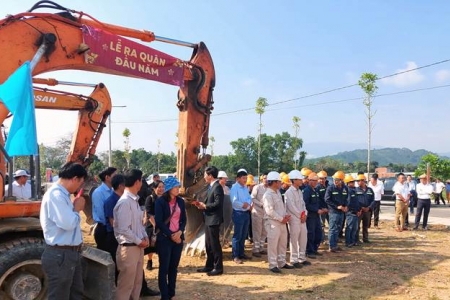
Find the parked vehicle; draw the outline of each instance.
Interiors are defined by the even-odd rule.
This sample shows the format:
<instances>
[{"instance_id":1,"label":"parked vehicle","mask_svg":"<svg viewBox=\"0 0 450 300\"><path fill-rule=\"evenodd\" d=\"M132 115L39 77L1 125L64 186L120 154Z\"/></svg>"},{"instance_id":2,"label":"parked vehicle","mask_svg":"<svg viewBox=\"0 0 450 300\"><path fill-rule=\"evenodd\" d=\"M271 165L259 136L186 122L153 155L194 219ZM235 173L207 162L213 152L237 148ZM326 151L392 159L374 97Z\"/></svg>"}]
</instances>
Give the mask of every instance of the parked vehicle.
<instances>
[{"instance_id":1,"label":"parked vehicle","mask_svg":"<svg viewBox=\"0 0 450 300\"><path fill-rule=\"evenodd\" d=\"M384 195L382 196L382 200L389 201L395 201L395 196L393 191L393 187L396 182L397 182L397 178L395 177L387 177L389 178L380 179L383 181L384 185Z\"/></svg>"}]
</instances>

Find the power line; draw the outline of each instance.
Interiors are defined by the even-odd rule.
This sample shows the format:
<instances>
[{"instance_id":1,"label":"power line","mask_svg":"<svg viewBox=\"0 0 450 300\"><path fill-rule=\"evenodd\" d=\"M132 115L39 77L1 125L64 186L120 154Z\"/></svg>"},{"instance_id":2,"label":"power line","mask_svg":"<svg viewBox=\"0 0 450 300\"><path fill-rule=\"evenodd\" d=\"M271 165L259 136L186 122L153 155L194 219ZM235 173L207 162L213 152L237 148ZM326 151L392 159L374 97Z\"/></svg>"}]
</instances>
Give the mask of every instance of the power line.
<instances>
[{"instance_id":1,"label":"power line","mask_svg":"<svg viewBox=\"0 0 450 300\"><path fill-rule=\"evenodd\" d=\"M364 97L358 97L354 98L350 98L338 100L333 100L300 105L287 107L277 108L268 109L267 111L273 111L289 109L305 107L319 106L324 105L353 101L360 100L364 99ZM450 84L443 85L428 87L396 92L380 94L373 96L373 98L376 98L396 95L410 93L418 92L437 89L445 88L449 88ZM161 122L178 121L178 119L162 119L164 120L130 121L126 121L112 122L115 123L150 123ZM211 115L213 117L232 113L241 112L252 109L254 108L247 108L249 109L244 109L231 112L224 113Z\"/></svg>"}]
</instances>

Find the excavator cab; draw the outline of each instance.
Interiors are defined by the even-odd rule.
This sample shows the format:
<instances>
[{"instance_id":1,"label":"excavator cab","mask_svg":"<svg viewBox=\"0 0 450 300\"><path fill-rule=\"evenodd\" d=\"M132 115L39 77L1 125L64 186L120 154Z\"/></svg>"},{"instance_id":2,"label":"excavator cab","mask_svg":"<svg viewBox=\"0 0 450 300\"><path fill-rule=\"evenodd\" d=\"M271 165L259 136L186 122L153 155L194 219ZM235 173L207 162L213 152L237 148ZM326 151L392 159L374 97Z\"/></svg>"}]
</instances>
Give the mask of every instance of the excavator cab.
<instances>
[{"instance_id":1,"label":"excavator cab","mask_svg":"<svg viewBox=\"0 0 450 300\"><path fill-rule=\"evenodd\" d=\"M191 43L158 36L152 32L127 28L102 22L83 12L67 8L50 1L40 1L26 12L8 16L0 21L0 63L2 67L0 71L0 82L4 82L23 62L29 61L33 77L46 72L61 70L77 70L117 75L156 81L180 87L175 103L179 111L179 121L177 151L177 175L181 184L181 193L188 203L207 192L203 177L203 171L211 158L206 152L209 141L209 129L210 115L213 108L213 92L215 85L215 69L209 50L203 42ZM40 201L32 201L23 204L15 201L4 201L0 202L0 299L25 299L45 299L45 279L39 265L44 244L41 230L36 218L40 207ZM67 161L76 161L88 166L94 153L102 129L111 109L106 109L88 100L85 107L80 108L78 128ZM162 42L192 48L193 52L189 60L182 60L131 40L138 39L144 42ZM194 240L203 224L201 213L188 204L188 220L185 236ZM88 299L112 299L109 281L105 279L105 285L95 288L86 288L85 295ZM6 172L6 161L4 155L0 155L0 195L4 195L4 180ZM0 123L4 122L10 112L4 104L0 102ZM94 266L86 275L87 282L96 283L88 277L97 273ZM0 145L4 144L3 137L0 136ZM103 88L99 84L99 95ZM87 267L96 265L90 262ZM109 293L102 294L107 288ZM106 265L101 260L100 265ZM46 8L46 12L39 11Z\"/></svg>"}]
</instances>

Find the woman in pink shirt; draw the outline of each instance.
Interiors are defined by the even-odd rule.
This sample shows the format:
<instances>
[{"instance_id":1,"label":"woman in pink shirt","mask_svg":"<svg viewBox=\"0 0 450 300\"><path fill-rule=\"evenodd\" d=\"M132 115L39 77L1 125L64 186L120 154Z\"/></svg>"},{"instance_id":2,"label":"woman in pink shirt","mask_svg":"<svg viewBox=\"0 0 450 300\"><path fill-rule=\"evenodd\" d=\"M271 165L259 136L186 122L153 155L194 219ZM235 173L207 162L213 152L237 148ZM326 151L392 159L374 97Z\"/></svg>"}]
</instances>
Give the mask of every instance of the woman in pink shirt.
<instances>
[{"instance_id":1,"label":"woman in pink shirt","mask_svg":"<svg viewBox=\"0 0 450 300\"><path fill-rule=\"evenodd\" d=\"M167 300L174 299L176 286L177 271L183 247L184 236L184 232L186 224L186 214L184 200L179 195L180 182L174 177L169 177L164 182L164 194L155 201L155 214L156 230L158 230L156 247L159 259L159 264L158 283L161 294L161 299Z\"/></svg>"}]
</instances>

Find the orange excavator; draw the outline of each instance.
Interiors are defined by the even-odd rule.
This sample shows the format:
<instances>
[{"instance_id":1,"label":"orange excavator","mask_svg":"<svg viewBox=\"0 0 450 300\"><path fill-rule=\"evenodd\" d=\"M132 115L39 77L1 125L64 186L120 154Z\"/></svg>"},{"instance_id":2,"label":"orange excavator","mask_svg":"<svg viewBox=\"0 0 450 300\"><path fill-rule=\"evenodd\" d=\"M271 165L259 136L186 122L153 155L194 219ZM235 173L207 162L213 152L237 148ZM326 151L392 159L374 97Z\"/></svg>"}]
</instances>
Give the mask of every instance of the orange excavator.
<instances>
[{"instance_id":1,"label":"orange excavator","mask_svg":"<svg viewBox=\"0 0 450 300\"><path fill-rule=\"evenodd\" d=\"M209 142L208 138L210 115L214 105L212 95L215 84L215 71L211 56L204 42L190 43L157 36L152 32L127 28L102 22L83 12L65 8L51 1L40 1L26 12L8 16L0 22L0 62L2 66L0 73L0 82L4 82L19 66L29 60L33 76L50 71L63 70L78 70L104 73L156 81L181 87L179 88L176 105L179 110L179 121L177 151L177 176L181 184L181 192L187 201L197 198L200 193L204 193L206 189L203 177L203 171L211 157L205 153ZM15 208L19 202L3 200L0 204L0 299L45 299L46 282L40 267L40 258L44 244L39 223L36 218L40 200L27 202L19 209ZM110 265L107 257L101 257L91 248L84 251L83 256L88 261L84 265L85 297L89 299L110 299L113 288L114 269L109 267L107 271L101 273L98 266L104 263ZM163 42L193 48L191 58L187 61L179 59L136 42L131 39L138 39L145 42ZM189 239L193 239L201 226L202 220L196 209L191 207L188 211L188 222L185 235ZM87 147L89 155L82 159L74 151L70 160L89 162L90 151L95 151L95 143L88 139L81 142L80 147ZM6 156L0 155L0 195L4 194L4 184L6 172ZM0 102L0 124L9 114L8 109ZM35 11L43 8L52 9L54 13ZM80 137L85 133L79 130ZM0 145L4 144L0 137Z\"/></svg>"}]
</instances>

